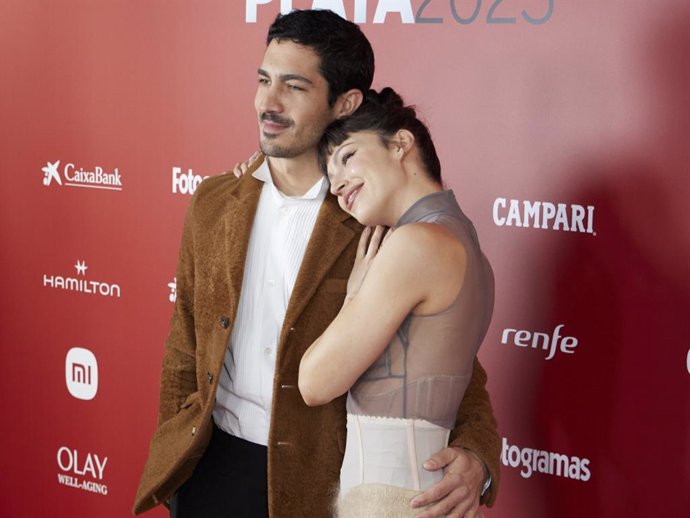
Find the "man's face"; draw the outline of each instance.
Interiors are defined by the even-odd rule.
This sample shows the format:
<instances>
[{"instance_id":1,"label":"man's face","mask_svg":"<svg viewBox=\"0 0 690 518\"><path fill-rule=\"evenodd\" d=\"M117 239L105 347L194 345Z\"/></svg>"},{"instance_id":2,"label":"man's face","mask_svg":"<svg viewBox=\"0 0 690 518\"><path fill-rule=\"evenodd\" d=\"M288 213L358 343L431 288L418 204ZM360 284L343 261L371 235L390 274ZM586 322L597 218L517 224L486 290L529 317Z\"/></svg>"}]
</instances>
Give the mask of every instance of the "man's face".
<instances>
[{"instance_id":1,"label":"man's face","mask_svg":"<svg viewBox=\"0 0 690 518\"><path fill-rule=\"evenodd\" d=\"M267 48L261 65L258 71L258 86L255 98L255 107L257 112L260 132L260 148L265 155L282 158L295 158L307 152L313 152L326 127L335 117L335 109L328 106L328 84L319 71L320 59L312 49L289 41L279 41L273 40Z\"/></svg>"}]
</instances>

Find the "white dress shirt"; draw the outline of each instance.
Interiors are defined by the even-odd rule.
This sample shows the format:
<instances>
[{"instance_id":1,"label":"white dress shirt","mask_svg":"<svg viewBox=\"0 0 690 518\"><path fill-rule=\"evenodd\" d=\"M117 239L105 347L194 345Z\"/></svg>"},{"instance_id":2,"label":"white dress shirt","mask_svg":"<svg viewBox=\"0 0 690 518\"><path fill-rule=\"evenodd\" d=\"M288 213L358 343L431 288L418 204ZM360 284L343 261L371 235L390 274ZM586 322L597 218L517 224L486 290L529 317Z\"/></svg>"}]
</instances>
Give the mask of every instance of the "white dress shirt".
<instances>
[{"instance_id":1,"label":"white dress shirt","mask_svg":"<svg viewBox=\"0 0 690 518\"><path fill-rule=\"evenodd\" d=\"M238 309L219 382L213 416L215 423L226 432L257 444L267 445L272 405L276 350L287 306L320 208L329 186L324 176L303 196L289 197L282 194L273 183L267 159L253 174L254 177L264 182L250 236Z\"/></svg>"}]
</instances>

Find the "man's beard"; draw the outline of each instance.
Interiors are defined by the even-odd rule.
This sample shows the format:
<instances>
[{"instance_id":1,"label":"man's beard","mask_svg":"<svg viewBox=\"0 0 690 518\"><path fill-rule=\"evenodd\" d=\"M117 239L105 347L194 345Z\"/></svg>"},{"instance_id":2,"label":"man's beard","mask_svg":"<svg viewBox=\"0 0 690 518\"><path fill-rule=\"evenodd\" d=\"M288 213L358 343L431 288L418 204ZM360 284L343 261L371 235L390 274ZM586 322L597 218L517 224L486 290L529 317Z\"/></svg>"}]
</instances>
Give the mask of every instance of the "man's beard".
<instances>
[{"instance_id":1,"label":"man's beard","mask_svg":"<svg viewBox=\"0 0 690 518\"><path fill-rule=\"evenodd\" d=\"M279 158L292 158L300 154L300 152L294 149L285 147L274 143L271 143L270 140L265 137L262 139L260 139L260 147L261 151L265 156Z\"/></svg>"}]
</instances>

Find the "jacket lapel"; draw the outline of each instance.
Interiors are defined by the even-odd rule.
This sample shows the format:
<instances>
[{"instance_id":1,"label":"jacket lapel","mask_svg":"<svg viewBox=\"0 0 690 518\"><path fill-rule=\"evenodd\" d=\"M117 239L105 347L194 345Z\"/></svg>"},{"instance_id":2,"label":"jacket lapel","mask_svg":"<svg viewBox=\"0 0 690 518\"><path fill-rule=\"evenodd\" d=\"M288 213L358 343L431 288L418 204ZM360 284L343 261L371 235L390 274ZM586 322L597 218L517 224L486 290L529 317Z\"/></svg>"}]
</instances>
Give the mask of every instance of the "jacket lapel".
<instances>
[{"instance_id":1,"label":"jacket lapel","mask_svg":"<svg viewBox=\"0 0 690 518\"><path fill-rule=\"evenodd\" d=\"M339 256L357 234L353 227L357 225L351 217L339 208L336 197L328 193L322 206L304 256L287 309L283 326L283 332L293 327L295 323Z\"/></svg>"},{"instance_id":2,"label":"jacket lapel","mask_svg":"<svg viewBox=\"0 0 690 518\"><path fill-rule=\"evenodd\" d=\"M232 302L231 321L234 321L235 313L239 303L239 297L242 286L244 270L249 241L256 211L263 183L251 175L264 160L260 159L254 162L249 170L236 182L231 193L231 200L223 216L225 231L224 242L226 250L225 257L227 261L226 265L229 282L230 298Z\"/></svg>"}]
</instances>

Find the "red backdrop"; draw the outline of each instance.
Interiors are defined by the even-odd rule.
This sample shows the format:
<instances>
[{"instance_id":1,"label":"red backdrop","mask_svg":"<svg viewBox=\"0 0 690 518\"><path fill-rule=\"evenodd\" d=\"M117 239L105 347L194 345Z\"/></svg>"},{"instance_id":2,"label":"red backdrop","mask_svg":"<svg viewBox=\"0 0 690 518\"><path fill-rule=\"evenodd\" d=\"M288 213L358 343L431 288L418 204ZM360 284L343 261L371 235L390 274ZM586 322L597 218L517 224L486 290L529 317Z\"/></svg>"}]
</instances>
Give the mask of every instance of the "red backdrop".
<instances>
[{"instance_id":1,"label":"red backdrop","mask_svg":"<svg viewBox=\"0 0 690 518\"><path fill-rule=\"evenodd\" d=\"M127 517L156 420L159 369L174 295L174 272L184 210L198 177L216 174L248 156L258 145L252 100L266 29L280 8L332 7L358 22L371 40L377 56L376 88L392 84L427 117L440 153L445 179L475 223L497 277L496 313L480 356L489 373L489 385L504 444L500 499L486 517L682 516L690 506L690 394L690 219L686 208L690 193L690 12L684 0L348 0L342 1L118 0L4 0L0 6L0 143L1 205L0 388L6 396L0 496L3 516Z\"/></svg>"}]
</instances>

